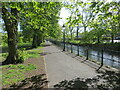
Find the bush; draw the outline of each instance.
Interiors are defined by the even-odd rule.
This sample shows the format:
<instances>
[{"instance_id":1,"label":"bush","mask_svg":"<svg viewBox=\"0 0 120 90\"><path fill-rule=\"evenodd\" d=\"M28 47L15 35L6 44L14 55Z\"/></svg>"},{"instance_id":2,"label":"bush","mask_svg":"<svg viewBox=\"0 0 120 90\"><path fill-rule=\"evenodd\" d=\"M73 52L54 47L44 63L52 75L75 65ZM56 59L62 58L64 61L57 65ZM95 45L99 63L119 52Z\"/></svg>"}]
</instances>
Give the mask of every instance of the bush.
<instances>
[{"instance_id":1,"label":"bush","mask_svg":"<svg viewBox=\"0 0 120 90\"><path fill-rule=\"evenodd\" d=\"M24 59L27 59L28 54L27 54L26 50L25 52L23 48L22 50L18 50L18 58L17 63L22 63L26 60Z\"/></svg>"}]
</instances>

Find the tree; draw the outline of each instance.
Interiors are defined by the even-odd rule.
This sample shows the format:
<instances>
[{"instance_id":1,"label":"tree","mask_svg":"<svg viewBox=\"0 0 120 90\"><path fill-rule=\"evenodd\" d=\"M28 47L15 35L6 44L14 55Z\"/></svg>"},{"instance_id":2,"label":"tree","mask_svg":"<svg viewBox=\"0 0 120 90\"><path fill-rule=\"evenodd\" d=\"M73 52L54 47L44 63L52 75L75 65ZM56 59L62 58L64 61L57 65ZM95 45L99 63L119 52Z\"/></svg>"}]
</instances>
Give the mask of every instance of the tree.
<instances>
[{"instance_id":1,"label":"tree","mask_svg":"<svg viewBox=\"0 0 120 90\"><path fill-rule=\"evenodd\" d=\"M112 35L111 36L112 43L114 43L114 39L115 35L119 32L119 26L120 26L119 22L120 12L119 14L120 10L120 2L92 2L92 5L89 7L92 8L94 14L95 12L97 14L95 18L95 19L99 20L103 19L102 20L101 28L104 28L104 31L107 32L108 35ZM98 17L101 16L103 17Z\"/></svg>"},{"instance_id":2,"label":"tree","mask_svg":"<svg viewBox=\"0 0 120 90\"><path fill-rule=\"evenodd\" d=\"M8 51L8 55L7 59L3 62L3 64L16 63L18 62L19 58L17 50L18 34L18 22L20 23L22 28L25 32L24 33L23 31L24 35L28 35L31 39L32 36L33 40L32 43L32 47L36 47L40 45L41 41L42 43L47 32L48 35L48 31L50 34L50 30L49 27L51 26L53 28L57 26L55 26L58 21L57 22L58 17L57 15L61 7L61 3L55 2L13 2L9 3L3 2L2 11L2 17L4 21L6 30L7 31L8 39L8 46L9 50ZM53 29L54 31L51 31L52 33L56 31ZM27 34L30 33L30 36ZM50 23L53 22L54 20L54 23Z\"/></svg>"},{"instance_id":3,"label":"tree","mask_svg":"<svg viewBox=\"0 0 120 90\"><path fill-rule=\"evenodd\" d=\"M18 24L19 16L18 17L20 7L20 3L1 3L3 4L2 7L2 17L4 21L8 37L8 49L9 47L7 59L3 62L3 64L16 63L18 59L17 44L17 35L18 27L17 29Z\"/></svg>"},{"instance_id":4,"label":"tree","mask_svg":"<svg viewBox=\"0 0 120 90\"><path fill-rule=\"evenodd\" d=\"M33 48L39 46L41 42L42 43L44 41L44 37L48 35L50 35L54 37L55 37L55 34L58 29L56 30L57 27L55 26L59 26L55 23L58 23L58 20L56 20L60 18L57 16L58 12L59 11L61 7L61 3L53 2L38 2L34 3L27 3L26 5L25 14L24 12L22 16L25 18L22 18L21 23L22 23L21 26L23 30L24 35L28 35L26 33L30 31L27 31L27 28L30 29L32 30L30 30L31 36L30 34L30 39L31 37L33 38L32 45ZM25 26L28 25L28 27L26 28ZM26 9L30 8L29 10ZM30 6L31 4L31 7Z\"/></svg>"}]
</instances>

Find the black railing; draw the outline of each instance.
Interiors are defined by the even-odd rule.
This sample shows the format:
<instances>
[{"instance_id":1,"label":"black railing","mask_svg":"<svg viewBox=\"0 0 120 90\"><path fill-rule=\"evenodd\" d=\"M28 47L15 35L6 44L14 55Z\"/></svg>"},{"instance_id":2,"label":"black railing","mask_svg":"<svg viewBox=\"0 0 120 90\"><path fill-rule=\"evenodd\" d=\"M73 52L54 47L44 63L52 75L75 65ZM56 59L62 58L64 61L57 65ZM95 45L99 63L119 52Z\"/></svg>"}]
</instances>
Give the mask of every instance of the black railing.
<instances>
[{"instance_id":1,"label":"black railing","mask_svg":"<svg viewBox=\"0 0 120 90\"><path fill-rule=\"evenodd\" d=\"M120 51L114 51L114 50L112 50L110 51L110 50L106 50L104 48L101 50L101 49L90 48L90 47L86 46L86 50L85 51L81 51L79 50L79 52L77 52L77 55L79 55L79 52L84 53L85 58L86 57L86 60L88 60L90 57L89 57L91 55L91 56L94 56L100 58L101 62L100 61L101 64L100 67L97 70L99 70L104 65L104 59L114 62L116 62L117 64L120 64L120 61L117 61L118 60L110 59L110 58L106 58L106 57L104 57L104 53L109 51L109 52L115 52L115 53L118 53L119 55ZM99 51L101 55L101 56L100 55L91 54L91 53L89 53L89 51L91 49L95 51ZM62 47L62 44L63 42L60 42L60 41L50 41L58 46ZM68 47L68 45L67 44L69 44L71 46L71 44L68 43L66 43L66 49L68 51L68 50L73 50L72 49ZM79 48L81 47L79 45L74 45L77 47L79 46ZM77 50L74 51L78 51L78 48L77 48ZM73 51L70 51L73 52ZM73 47L72 47L73 48ZM85 48L85 47L84 47ZM69 48L69 49L68 49ZM120 68L120 67L119 68Z\"/></svg>"}]
</instances>

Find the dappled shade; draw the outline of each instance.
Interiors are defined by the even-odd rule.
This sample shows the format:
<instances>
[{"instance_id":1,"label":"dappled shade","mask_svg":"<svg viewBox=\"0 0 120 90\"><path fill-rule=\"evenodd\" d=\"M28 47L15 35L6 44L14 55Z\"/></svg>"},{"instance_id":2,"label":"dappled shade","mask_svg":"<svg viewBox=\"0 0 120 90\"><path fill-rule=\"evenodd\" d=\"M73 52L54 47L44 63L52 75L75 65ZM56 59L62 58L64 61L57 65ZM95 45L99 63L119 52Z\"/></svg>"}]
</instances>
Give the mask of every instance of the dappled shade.
<instances>
[{"instance_id":1,"label":"dappled shade","mask_svg":"<svg viewBox=\"0 0 120 90\"><path fill-rule=\"evenodd\" d=\"M29 78L27 78L21 81L20 83L9 86L11 87L6 89L15 90L20 90L27 89L32 90L39 89L47 87L48 83L47 78L45 78L45 74L41 74L39 75L33 76ZM2 90L6 90L4 87Z\"/></svg>"},{"instance_id":2,"label":"dappled shade","mask_svg":"<svg viewBox=\"0 0 120 90\"><path fill-rule=\"evenodd\" d=\"M73 79L69 81L67 80L62 81L55 85L53 86L56 88L62 88L66 90L72 90L74 89L77 90L75 89L80 90L86 90L90 89L93 90L91 89L103 90L107 90L111 89L115 90L119 90L120 86L120 72L108 71L104 72L98 72L101 74L93 78L86 78L88 79L79 78Z\"/></svg>"}]
</instances>

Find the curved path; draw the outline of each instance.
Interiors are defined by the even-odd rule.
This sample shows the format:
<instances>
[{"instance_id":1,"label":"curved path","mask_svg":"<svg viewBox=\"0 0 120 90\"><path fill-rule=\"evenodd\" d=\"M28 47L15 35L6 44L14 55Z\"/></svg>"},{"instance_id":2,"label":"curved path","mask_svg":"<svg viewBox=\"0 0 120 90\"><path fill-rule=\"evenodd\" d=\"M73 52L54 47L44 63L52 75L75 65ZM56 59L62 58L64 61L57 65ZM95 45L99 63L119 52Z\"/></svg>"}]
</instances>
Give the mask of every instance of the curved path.
<instances>
[{"instance_id":1,"label":"curved path","mask_svg":"<svg viewBox=\"0 0 120 90\"><path fill-rule=\"evenodd\" d=\"M91 78L97 75L97 74L94 68L92 68L89 66L75 59L68 55L66 55L66 53L56 47L56 46L49 42L47 42L45 47L44 48L45 61L46 63L46 68L48 76L48 81L50 81L49 86L50 87L54 87L52 86L58 83L63 80L69 80L73 79L77 77L83 78L87 78L91 77Z\"/></svg>"}]
</instances>

